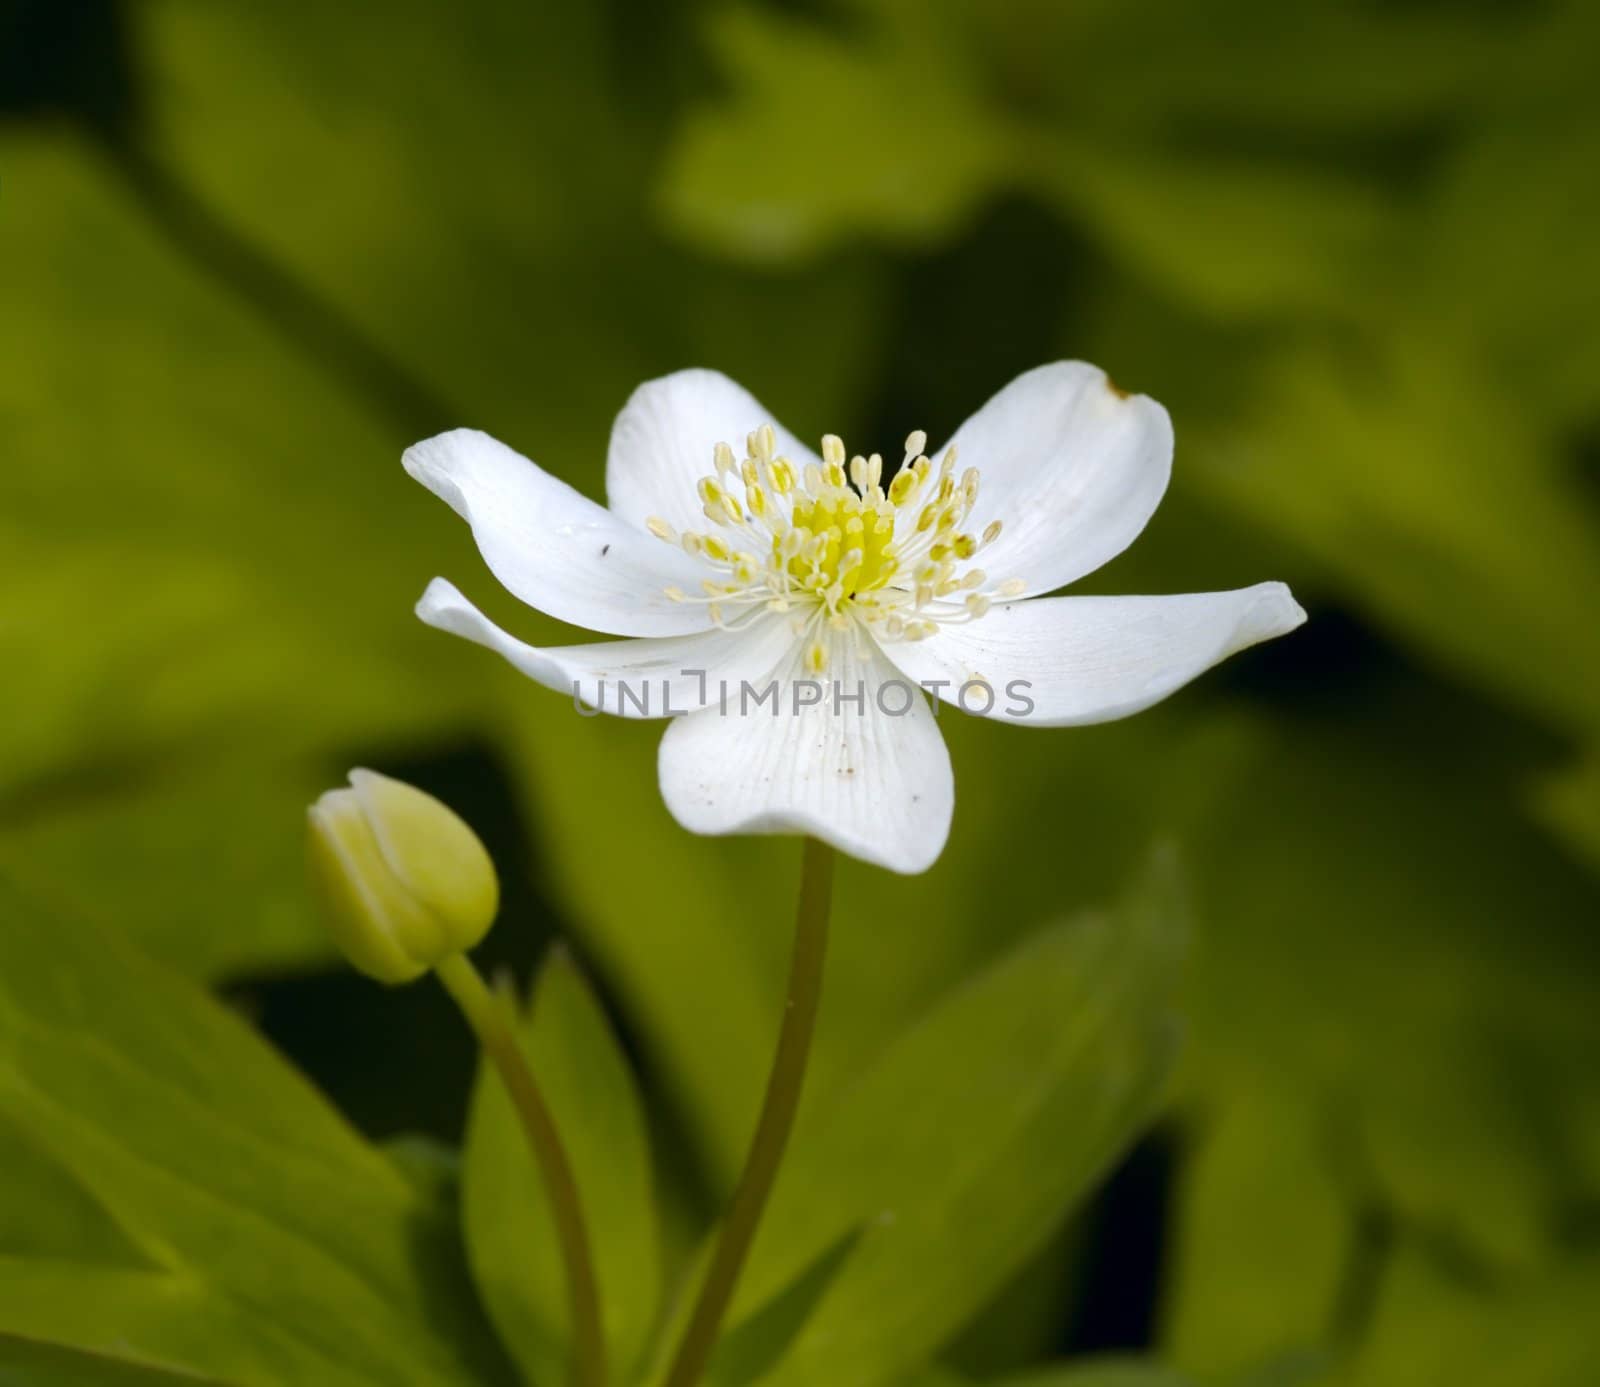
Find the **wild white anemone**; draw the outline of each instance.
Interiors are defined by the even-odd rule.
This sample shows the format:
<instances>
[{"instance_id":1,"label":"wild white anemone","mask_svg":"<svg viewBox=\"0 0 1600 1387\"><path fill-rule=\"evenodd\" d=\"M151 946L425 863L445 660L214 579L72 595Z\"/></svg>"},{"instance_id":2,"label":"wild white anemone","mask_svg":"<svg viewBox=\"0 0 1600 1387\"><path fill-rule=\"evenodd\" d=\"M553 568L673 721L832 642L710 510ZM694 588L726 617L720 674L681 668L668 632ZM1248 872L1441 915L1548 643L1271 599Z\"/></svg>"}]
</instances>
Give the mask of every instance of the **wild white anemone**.
<instances>
[{"instance_id":1,"label":"wild white anemone","mask_svg":"<svg viewBox=\"0 0 1600 1387\"><path fill-rule=\"evenodd\" d=\"M1120 393L1096 367L1069 361L1027 371L992 398L936 453L914 432L892 476L878 454L849 458L840 438L825 436L818 458L733 380L710 370L685 370L639 387L611 431L604 509L483 432L457 429L409 448L405 468L467 520L489 568L516 597L558 619L632 640L544 649L530 647L492 624L449 582L435 578L417 607L423 621L490 647L536 681L620 716L672 716L658 754L661 792L677 820L695 833L805 833L896 872L921 872L936 860L947 837L955 797L949 755L921 687L974 713L1039 727L1085 725L1147 708L1228 655L1299 626L1305 615L1281 582L1224 592L1155 597L1041 596L1083 577L1125 549L1148 522L1168 485L1173 439L1168 413L1149 397Z\"/></svg>"}]
</instances>

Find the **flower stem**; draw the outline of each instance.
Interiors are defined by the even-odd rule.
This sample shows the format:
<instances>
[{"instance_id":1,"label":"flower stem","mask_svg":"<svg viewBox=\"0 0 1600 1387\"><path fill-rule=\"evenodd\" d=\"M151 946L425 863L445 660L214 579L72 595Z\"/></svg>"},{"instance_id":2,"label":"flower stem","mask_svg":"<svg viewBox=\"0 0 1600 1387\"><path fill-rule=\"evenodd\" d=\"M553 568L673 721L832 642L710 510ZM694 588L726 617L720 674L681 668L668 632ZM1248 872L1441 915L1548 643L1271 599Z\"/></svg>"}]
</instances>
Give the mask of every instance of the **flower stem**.
<instances>
[{"instance_id":1,"label":"flower stem","mask_svg":"<svg viewBox=\"0 0 1600 1387\"><path fill-rule=\"evenodd\" d=\"M577 1185L569 1158L517 1036L512 1012L505 999L494 996L466 954L454 954L435 969L441 982L457 1002L502 1081L516 1111L540 1171L553 1212L559 1246L565 1266L574 1343L572 1380L577 1387L604 1387L606 1375L605 1350L595 1272Z\"/></svg>"},{"instance_id":2,"label":"flower stem","mask_svg":"<svg viewBox=\"0 0 1600 1387\"><path fill-rule=\"evenodd\" d=\"M832 848L810 837L805 842L796 926L784 1015L762 1109L742 1174L735 1190L714 1254L664 1387L693 1387L705 1370L781 1164L802 1092L820 994L831 904L834 853Z\"/></svg>"}]
</instances>

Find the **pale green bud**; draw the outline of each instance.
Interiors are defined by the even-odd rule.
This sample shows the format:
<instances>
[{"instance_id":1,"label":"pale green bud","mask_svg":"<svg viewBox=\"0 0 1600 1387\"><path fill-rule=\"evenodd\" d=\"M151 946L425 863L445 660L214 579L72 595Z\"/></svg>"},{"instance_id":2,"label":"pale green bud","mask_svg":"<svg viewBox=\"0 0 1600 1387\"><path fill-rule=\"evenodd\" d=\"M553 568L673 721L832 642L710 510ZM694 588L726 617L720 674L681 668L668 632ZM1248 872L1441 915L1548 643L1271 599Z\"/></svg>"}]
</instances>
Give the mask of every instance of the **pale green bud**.
<instances>
[{"instance_id":1,"label":"pale green bud","mask_svg":"<svg viewBox=\"0 0 1600 1387\"><path fill-rule=\"evenodd\" d=\"M309 875L339 946L356 969L386 984L412 981L450 956L471 949L485 935L498 910L498 885L494 867L482 843L462 819L440 801L408 784L359 768L349 773L350 787L326 792L309 810Z\"/></svg>"}]
</instances>

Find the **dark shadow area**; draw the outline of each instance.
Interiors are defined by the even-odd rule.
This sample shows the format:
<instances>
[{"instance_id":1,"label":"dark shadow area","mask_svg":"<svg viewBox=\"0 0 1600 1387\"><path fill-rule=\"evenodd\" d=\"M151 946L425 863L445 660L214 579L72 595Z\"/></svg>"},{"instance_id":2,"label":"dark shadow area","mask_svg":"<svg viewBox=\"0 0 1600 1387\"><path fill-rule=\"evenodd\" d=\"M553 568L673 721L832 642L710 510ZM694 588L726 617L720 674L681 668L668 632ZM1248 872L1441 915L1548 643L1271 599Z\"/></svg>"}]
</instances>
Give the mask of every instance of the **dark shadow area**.
<instances>
[{"instance_id":1,"label":"dark shadow area","mask_svg":"<svg viewBox=\"0 0 1600 1387\"><path fill-rule=\"evenodd\" d=\"M8 0L0 6L0 120L72 119L105 136L133 129L141 109L125 12L118 0Z\"/></svg>"},{"instance_id":2,"label":"dark shadow area","mask_svg":"<svg viewBox=\"0 0 1600 1387\"><path fill-rule=\"evenodd\" d=\"M1174 1176L1180 1152L1174 1132L1162 1127L1143 1139L1110 1178L1094 1205L1088 1219L1089 1230L1080 1271L1081 1286L1079 1302L1059 1346L1061 1353L1097 1353L1151 1348L1155 1341Z\"/></svg>"},{"instance_id":3,"label":"dark shadow area","mask_svg":"<svg viewBox=\"0 0 1600 1387\"><path fill-rule=\"evenodd\" d=\"M309 362L336 379L387 424L410 440L458 424L464 415L343 312L202 197L153 149L145 126L137 57L127 11L114 0L14 0L0 11L0 119L63 120L78 126L100 152L136 207L180 258L220 285Z\"/></svg>"},{"instance_id":4,"label":"dark shadow area","mask_svg":"<svg viewBox=\"0 0 1600 1387\"><path fill-rule=\"evenodd\" d=\"M115 138L103 141L103 154L135 205L184 260L222 286L313 365L331 375L387 425L408 439L429 436L457 423L465 416L341 311L220 214L143 143Z\"/></svg>"}]
</instances>

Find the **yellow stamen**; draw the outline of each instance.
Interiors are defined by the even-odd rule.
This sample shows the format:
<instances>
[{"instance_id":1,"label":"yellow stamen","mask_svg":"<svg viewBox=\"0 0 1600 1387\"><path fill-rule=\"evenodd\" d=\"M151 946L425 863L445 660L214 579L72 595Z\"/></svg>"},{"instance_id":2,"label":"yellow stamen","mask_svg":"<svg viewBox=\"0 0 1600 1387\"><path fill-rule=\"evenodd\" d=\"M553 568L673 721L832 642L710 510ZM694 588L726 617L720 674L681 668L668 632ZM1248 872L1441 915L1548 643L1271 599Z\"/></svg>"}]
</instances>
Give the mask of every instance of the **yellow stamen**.
<instances>
[{"instance_id":1,"label":"yellow stamen","mask_svg":"<svg viewBox=\"0 0 1600 1387\"><path fill-rule=\"evenodd\" d=\"M770 424L745 434L746 456L740 461L724 442L713 449L714 474L697 479L696 492L708 521L726 534L681 532L657 515L646 519L649 533L717 566L719 577L702 580L703 597L691 600L676 586L665 591L672 601L705 601L712 624L762 611L790 614L797 633L827 629L847 633L860 621L888 640L926 640L944 621L980 619L994 602L1023 592L1020 579L989 588L984 570L964 566L1001 533L1001 520L992 520L977 539L966 527L980 492L978 469L968 468L956 478L956 448L947 448L935 473L919 429L906 436L903 463L885 487L883 457L878 452L849 456L839 435L823 436L821 463L796 464L776 454L777 434ZM829 644L813 635L802 658L812 674L827 668Z\"/></svg>"}]
</instances>

